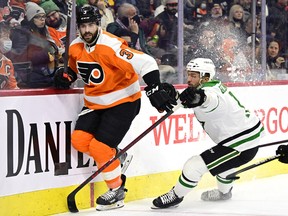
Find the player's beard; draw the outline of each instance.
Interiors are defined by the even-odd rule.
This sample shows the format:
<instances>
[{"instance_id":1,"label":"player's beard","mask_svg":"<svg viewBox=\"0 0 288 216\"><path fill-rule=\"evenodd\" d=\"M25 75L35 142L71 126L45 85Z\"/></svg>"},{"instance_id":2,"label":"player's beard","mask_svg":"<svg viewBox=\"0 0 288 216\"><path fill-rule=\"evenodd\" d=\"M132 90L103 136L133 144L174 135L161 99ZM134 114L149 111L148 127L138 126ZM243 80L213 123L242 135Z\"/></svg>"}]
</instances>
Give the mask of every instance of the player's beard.
<instances>
[{"instance_id":1,"label":"player's beard","mask_svg":"<svg viewBox=\"0 0 288 216\"><path fill-rule=\"evenodd\" d=\"M88 32L83 33L85 34L81 34L82 39L87 43L90 44L94 42L96 38L98 33L98 28L94 33Z\"/></svg>"}]
</instances>

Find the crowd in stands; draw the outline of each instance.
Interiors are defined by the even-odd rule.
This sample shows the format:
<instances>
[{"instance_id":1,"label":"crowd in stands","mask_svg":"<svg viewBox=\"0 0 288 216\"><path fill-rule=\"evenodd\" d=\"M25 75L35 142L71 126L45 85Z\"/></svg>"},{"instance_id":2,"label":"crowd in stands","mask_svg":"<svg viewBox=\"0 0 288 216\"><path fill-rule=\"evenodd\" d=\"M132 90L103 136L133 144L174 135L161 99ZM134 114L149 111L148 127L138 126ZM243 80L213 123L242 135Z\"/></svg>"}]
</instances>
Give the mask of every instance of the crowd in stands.
<instances>
[{"instance_id":1,"label":"crowd in stands","mask_svg":"<svg viewBox=\"0 0 288 216\"><path fill-rule=\"evenodd\" d=\"M236 82L266 80L288 79L288 30L288 0L270 0L265 6L261 5L261 1L257 0L256 7L256 19L253 19L252 0L183 0L184 18L183 22L184 42L183 52L184 66L193 58L201 57L211 58L217 67L216 77L225 82ZM53 87L53 76L56 69L64 64L66 34L68 6L66 0L12 0L0 2L0 89L37 88ZM102 15L101 24L102 29L126 40L130 47L144 52L154 57L159 65L162 81L177 84L178 27L178 0L76 0L77 7L89 4L99 9ZM261 43L264 36L267 42L266 53L266 69L261 68L262 50ZM261 7L265 7L267 32L265 36L261 34L262 19Z\"/></svg>"}]
</instances>

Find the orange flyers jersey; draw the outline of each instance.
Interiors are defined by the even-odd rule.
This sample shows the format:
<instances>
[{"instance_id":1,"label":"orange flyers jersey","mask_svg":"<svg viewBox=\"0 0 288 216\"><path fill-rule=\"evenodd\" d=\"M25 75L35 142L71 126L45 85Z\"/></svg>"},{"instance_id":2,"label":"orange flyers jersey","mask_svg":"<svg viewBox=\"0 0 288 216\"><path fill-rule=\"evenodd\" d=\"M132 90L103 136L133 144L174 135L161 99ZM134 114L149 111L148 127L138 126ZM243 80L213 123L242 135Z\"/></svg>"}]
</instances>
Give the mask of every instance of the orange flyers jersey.
<instances>
[{"instance_id":1,"label":"orange flyers jersey","mask_svg":"<svg viewBox=\"0 0 288 216\"><path fill-rule=\"evenodd\" d=\"M16 80L14 74L14 68L12 62L8 58L3 55L2 54L2 58L0 60L0 89L16 89L18 88Z\"/></svg>"},{"instance_id":2,"label":"orange flyers jersey","mask_svg":"<svg viewBox=\"0 0 288 216\"><path fill-rule=\"evenodd\" d=\"M126 41L100 29L96 45L91 47L84 43L80 37L76 38L71 44L69 50L69 67L80 75L85 84L84 89L84 96L85 106L91 109L103 109L115 106L122 103L134 101L141 97L140 85L138 79L138 75L142 76L154 70L158 70L158 66L153 57L128 47Z\"/></svg>"},{"instance_id":3,"label":"orange flyers jersey","mask_svg":"<svg viewBox=\"0 0 288 216\"><path fill-rule=\"evenodd\" d=\"M48 26L48 30L51 37L54 41L57 46L60 47L64 46L64 45L66 41L66 29L60 30L56 30L55 28L49 27Z\"/></svg>"}]
</instances>

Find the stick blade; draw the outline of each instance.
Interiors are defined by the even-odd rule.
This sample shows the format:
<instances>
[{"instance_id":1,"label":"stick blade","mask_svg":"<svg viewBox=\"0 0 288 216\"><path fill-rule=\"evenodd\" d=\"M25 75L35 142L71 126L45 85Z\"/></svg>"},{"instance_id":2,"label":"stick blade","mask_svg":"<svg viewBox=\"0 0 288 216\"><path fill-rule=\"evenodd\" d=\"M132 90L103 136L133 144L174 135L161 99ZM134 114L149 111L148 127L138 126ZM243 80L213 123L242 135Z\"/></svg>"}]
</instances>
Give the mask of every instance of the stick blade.
<instances>
[{"instance_id":1,"label":"stick blade","mask_svg":"<svg viewBox=\"0 0 288 216\"><path fill-rule=\"evenodd\" d=\"M226 176L226 179L231 180L237 180L241 178L238 176L233 175L229 174L231 175Z\"/></svg>"},{"instance_id":2,"label":"stick blade","mask_svg":"<svg viewBox=\"0 0 288 216\"><path fill-rule=\"evenodd\" d=\"M68 208L71 213L75 213L79 212L79 211L76 204L75 199L75 195L73 192L69 194L67 198L67 202Z\"/></svg>"}]
</instances>

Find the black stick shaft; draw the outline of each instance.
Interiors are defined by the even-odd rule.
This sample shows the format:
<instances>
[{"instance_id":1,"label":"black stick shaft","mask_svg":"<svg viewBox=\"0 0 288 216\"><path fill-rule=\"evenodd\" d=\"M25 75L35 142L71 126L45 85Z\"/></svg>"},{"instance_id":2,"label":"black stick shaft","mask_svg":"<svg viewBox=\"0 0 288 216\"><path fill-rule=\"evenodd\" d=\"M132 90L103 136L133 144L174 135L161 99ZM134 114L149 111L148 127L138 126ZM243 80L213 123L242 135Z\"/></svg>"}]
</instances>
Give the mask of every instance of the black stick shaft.
<instances>
[{"instance_id":1,"label":"black stick shaft","mask_svg":"<svg viewBox=\"0 0 288 216\"><path fill-rule=\"evenodd\" d=\"M233 179L238 179L239 177L235 176L241 173L256 167L264 164L274 160L280 157L280 155L274 155L276 156L272 156L260 161L254 164L248 166L232 173L227 176L226 179L230 179L235 180Z\"/></svg>"},{"instance_id":2,"label":"black stick shaft","mask_svg":"<svg viewBox=\"0 0 288 216\"><path fill-rule=\"evenodd\" d=\"M282 141L278 141L264 144L258 146L261 147L265 147L269 146L274 145L285 143L288 143L288 140L280 140Z\"/></svg>"},{"instance_id":3,"label":"black stick shaft","mask_svg":"<svg viewBox=\"0 0 288 216\"><path fill-rule=\"evenodd\" d=\"M70 43L70 36L71 22L72 12L73 4L72 0L68 0L67 2L68 8L67 19L66 36L65 48L64 59L64 72L67 72L68 66L69 47Z\"/></svg>"}]
</instances>

